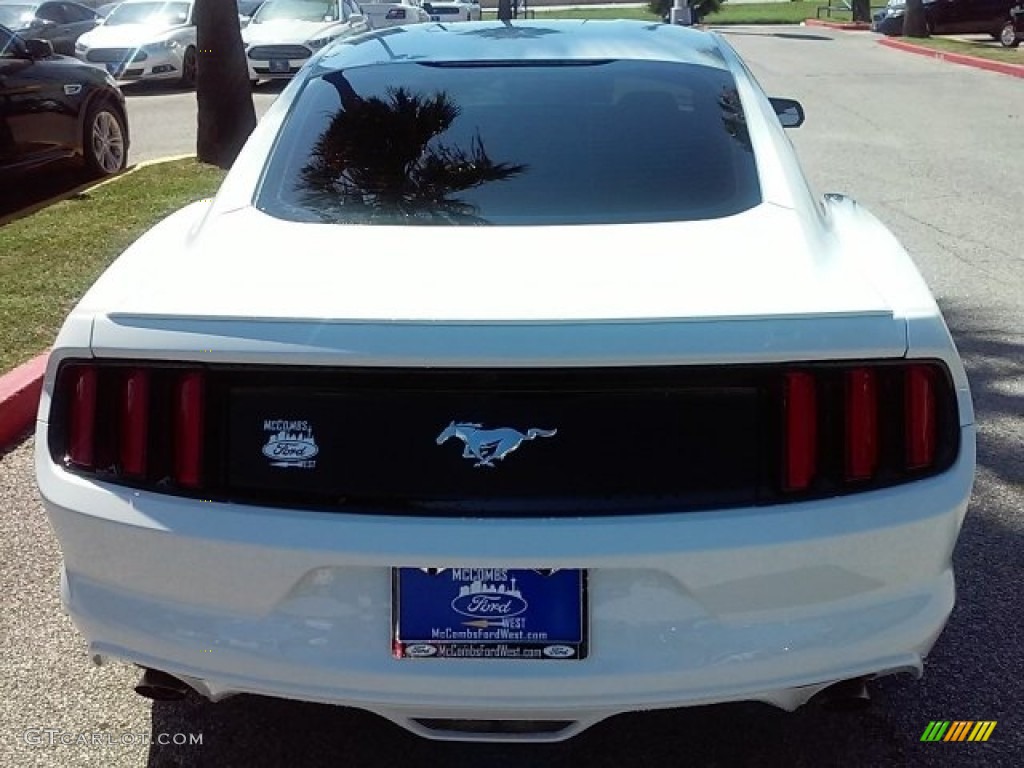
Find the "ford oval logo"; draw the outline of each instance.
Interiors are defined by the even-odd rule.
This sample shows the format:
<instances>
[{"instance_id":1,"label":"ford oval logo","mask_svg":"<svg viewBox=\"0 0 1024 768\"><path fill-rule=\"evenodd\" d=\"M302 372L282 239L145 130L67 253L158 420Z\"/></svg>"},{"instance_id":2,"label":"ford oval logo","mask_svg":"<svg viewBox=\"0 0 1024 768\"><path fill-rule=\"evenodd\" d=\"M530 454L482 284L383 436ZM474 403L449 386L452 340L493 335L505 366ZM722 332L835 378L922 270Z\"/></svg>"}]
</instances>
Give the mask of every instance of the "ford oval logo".
<instances>
[{"instance_id":1,"label":"ford oval logo","mask_svg":"<svg viewBox=\"0 0 1024 768\"><path fill-rule=\"evenodd\" d=\"M452 609L464 616L474 618L493 618L497 619L518 616L527 610L529 603L519 595L508 593L479 592L460 595L452 600L451 605Z\"/></svg>"},{"instance_id":2,"label":"ford oval logo","mask_svg":"<svg viewBox=\"0 0 1024 768\"><path fill-rule=\"evenodd\" d=\"M421 658L430 657L436 655L438 650L435 646L427 644L413 644L408 646L405 650L407 656L415 658Z\"/></svg>"},{"instance_id":3,"label":"ford oval logo","mask_svg":"<svg viewBox=\"0 0 1024 768\"><path fill-rule=\"evenodd\" d=\"M575 650L571 647L563 645L553 645L543 648L542 652L546 657L556 659L563 659L571 657L575 655Z\"/></svg>"},{"instance_id":4,"label":"ford oval logo","mask_svg":"<svg viewBox=\"0 0 1024 768\"><path fill-rule=\"evenodd\" d=\"M294 440L286 439L272 442L263 446L262 451L267 458L285 461L292 461L310 459L317 455L318 449L316 443L311 440Z\"/></svg>"}]
</instances>

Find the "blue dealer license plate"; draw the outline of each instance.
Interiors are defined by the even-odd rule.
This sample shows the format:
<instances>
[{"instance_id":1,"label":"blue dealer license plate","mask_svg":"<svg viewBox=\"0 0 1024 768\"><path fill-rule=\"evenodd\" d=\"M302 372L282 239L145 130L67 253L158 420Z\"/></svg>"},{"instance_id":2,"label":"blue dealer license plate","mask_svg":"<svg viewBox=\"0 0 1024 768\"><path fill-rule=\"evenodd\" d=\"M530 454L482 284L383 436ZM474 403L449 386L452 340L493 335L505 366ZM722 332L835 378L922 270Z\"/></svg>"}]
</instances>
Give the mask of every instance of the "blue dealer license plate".
<instances>
[{"instance_id":1,"label":"blue dealer license plate","mask_svg":"<svg viewBox=\"0 0 1024 768\"><path fill-rule=\"evenodd\" d=\"M393 572L393 654L399 658L441 658L571 660L586 658L587 653L587 608L586 571L574 569L549 570L487 568L452 568L440 569L396 568Z\"/></svg>"}]
</instances>

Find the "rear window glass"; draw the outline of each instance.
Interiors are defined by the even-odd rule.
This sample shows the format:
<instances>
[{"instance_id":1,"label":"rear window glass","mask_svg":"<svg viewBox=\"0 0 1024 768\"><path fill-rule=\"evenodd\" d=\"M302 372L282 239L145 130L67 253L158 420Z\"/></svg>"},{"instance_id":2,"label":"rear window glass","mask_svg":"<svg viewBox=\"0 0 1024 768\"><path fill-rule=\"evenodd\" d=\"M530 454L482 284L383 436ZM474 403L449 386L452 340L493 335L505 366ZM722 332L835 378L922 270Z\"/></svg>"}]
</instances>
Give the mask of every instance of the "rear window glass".
<instances>
[{"instance_id":1,"label":"rear window glass","mask_svg":"<svg viewBox=\"0 0 1024 768\"><path fill-rule=\"evenodd\" d=\"M522 225L616 223L709 219L736 214L761 202L755 161L734 80L729 72L701 65L637 61L598 61L504 65L403 63L339 70L313 78L300 94L278 138L257 197L257 207L272 215L290 220L370 224Z\"/></svg>"}]
</instances>

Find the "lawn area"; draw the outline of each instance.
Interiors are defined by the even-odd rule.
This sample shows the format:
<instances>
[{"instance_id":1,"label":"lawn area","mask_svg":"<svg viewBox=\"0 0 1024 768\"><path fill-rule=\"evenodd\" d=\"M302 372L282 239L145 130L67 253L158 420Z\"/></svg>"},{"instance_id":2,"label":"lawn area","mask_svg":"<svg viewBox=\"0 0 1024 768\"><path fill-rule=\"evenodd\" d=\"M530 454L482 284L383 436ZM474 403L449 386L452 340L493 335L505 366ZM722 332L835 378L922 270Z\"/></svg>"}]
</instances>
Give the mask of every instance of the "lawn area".
<instances>
[{"instance_id":1,"label":"lawn area","mask_svg":"<svg viewBox=\"0 0 1024 768\"><path fill-rule=\"evenodd\" d=\"M718 13L712 14L703 19L703 23L712 24L795 24L816 16L816 9L822 5L827 5L827 0L813 0L808 2L802 0L796 2L725 4ZM537 9L537 18L638 19L648 21L660 21L660 18L648 12L646 8L634 8L626 7L621 9L607 8L583 9L545 12ZM843 15L835 13L832 20L849 20L849 14Z\"/></svg>"},{"instance_id":2,"label":"lawn area","mask_svg":"<svg viewBox=\"0 0 1024 768\"><path fill-rule=\"evenodd\" d=\"M987 35L978 35L976 39L956 39L948 37L913 38L897 38L904 42L930 48L938 51L962 54L1000 62L1024 66L1024 47L1013 49L1003 47Z\"/></svg>"},{"instance_id":3,"label":"lawn area","mask_svg":"<svg viewBox=\"0 0 1024 768\"><path fill-rule=\"evenodd\" d=\"M0 372L9 370L50 347L68 311L112 260L139 236L165 216L188 203L213 195L225 172L191 159L149 166L0 227Z\"/></svg>"}]
</instances>

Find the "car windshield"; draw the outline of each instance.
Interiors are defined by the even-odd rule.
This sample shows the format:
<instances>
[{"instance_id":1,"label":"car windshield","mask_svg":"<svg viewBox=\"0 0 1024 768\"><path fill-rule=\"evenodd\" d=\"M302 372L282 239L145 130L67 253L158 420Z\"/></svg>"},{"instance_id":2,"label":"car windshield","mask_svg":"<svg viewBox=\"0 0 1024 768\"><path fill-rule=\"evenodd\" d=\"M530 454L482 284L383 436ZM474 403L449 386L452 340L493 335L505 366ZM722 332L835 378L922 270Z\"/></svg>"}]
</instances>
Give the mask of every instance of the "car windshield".
<instances>
[{"instance_id":1,"label":"car windshield","mask_svg":"<svg viewBox=\"0 0 1024 768\"><path fill-rule=\"evenodd\" d=\"M253 18L253 23L261 23L278 20L293 20L321 22L338 20L339 16L338 3L330 0L270 0L263 4Z\"/></svg>"},{"instance_id":2,"label":"car windshield","mask_svg":"<svg viewBox=\"0 0 1024 768\"><path fill-rule=\"evenodd\" d=\"M124 3L118 6L111 11L104 22L106 26L137 24L170 26L188 23L190 4L182 2L149 2L145 3Z\"/></svg>"},{"instance_id":3,"label":"car windshield","mask_svg":"<svg viewBox=\"0 0 1024 768\"><path fill-rule=\"evenodd\" d=\"M256 205L270 214L292 220L379 224L578 224L709 219L736 214L762 201L754 154L733 75L726 70L695 64L608 60L586 62L470 64L398 63L331 72L312 79L298 98L264 174Z\"/></svg>"},{"instance_id":4,"label":"car windshield","mask_svg":"<svg viewBox=\"0 0 1024 768\"><path fill-rule=\"evenodd\" d=\"M6 4L0 4L0 24L11 29L21 29L27 26L35 16L36 5Z\"/></svg>"}]
</instances>

